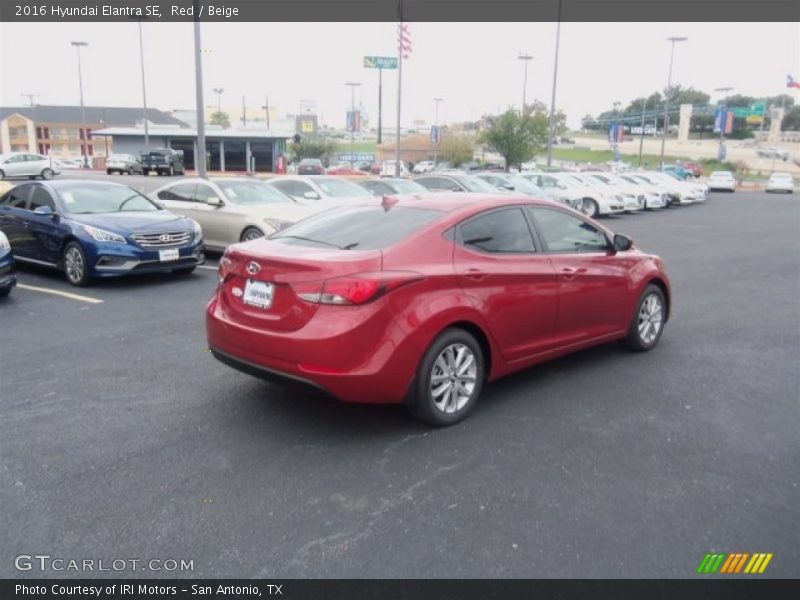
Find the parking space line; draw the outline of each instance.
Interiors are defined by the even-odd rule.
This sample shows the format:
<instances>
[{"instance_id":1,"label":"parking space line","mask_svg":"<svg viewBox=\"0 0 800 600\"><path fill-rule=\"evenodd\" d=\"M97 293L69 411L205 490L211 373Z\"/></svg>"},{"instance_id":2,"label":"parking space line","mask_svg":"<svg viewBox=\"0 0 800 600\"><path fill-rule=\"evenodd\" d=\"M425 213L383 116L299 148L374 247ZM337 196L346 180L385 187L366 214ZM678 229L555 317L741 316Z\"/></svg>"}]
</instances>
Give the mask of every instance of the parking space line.
<instances>
[{"instance_id":1,"label":"parking space line","mask_svg":"<svg viewBox=\"0 0 800 600\"><path fill-rule=\"evenodd\" d=\"M218 267L216 266L202 265L198 265L199 269L200 268L211 270L215 270L214 271L218 270Z\"/></svg>"},{"instance_id":2,"label":"parking space line","mask_svg":"<svg viewBox=\"0 0 800 600\"><path fill-rule=\"evenodd\" d=\"M74 300L95 304L103 303L103 300L62 291L27 285L18 283L16 287L27 290L32 291L55 295Z\"/></svg>"}]
</instances>

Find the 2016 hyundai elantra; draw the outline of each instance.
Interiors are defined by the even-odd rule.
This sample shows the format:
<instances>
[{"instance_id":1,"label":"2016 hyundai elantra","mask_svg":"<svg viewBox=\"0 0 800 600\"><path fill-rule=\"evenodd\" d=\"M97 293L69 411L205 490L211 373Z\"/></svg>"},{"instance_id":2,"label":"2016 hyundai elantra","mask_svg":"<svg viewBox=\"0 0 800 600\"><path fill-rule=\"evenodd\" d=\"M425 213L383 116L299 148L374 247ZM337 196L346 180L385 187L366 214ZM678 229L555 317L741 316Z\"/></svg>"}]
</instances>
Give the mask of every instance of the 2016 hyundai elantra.
<instances>
[{"instance_id":1,"label":"2016 hyundai elantra","mask_svg":"<svg viewBox=\"0 0 800 600\"><path fill-rule=\"evenodd\" d=\"M671 300L670 285L659 257L636 250L627 236L616 235L585 216L560 204L509 194L455 194L442 192L423 196L389 196L379 205L344 207L319 214L266 238L230 246L220 261L218 287L207 306L207 338L214 357L242 371L268 378L307 383L346 401L366 403L405 403L417 417L437 426L455 423L470 413L485 383L548 359L605 342L622 339L633 350L648 351L658 343L668 317Z\"/></svg>"}]
</instances>

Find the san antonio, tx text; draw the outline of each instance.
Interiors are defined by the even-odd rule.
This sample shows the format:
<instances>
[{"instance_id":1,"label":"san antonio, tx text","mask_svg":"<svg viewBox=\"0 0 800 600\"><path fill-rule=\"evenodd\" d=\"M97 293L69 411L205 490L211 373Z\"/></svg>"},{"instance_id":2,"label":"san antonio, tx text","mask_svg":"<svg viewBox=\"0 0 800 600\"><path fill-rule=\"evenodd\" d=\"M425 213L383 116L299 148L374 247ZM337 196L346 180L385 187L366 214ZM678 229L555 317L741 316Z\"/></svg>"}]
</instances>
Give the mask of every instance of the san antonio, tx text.
<instances>
[{"instance_id":1,"label":"san antonio, tx text","mask_svg":"<svg viewBox=\"0 0 800 600\"><path fill-rule=\"evenodd\" d=\"M91 586L53 584L48 586L15 584L15 596L82 596L92 596L99 597L103 594L110 596L121 595L146 595L173 596L178 594L178 586L166 585L162 586L139 584L119 584ZM256 585L226 585L206 586L193 584L179 590L182 592L200 596L213 596L254 597L282 595L282 585L266 584L260 587Z\"/></svg>"}]
</instances>

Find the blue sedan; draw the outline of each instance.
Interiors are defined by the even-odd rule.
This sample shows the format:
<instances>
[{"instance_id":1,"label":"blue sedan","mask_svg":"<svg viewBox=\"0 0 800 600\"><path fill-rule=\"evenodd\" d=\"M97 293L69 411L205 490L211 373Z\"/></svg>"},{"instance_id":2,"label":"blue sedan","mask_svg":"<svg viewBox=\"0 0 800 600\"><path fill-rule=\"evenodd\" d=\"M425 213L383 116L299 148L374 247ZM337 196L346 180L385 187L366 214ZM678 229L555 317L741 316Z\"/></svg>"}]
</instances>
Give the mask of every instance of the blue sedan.
<instances>
[{"instance_id":1,"label":"blue sedan","mask_svg":"<svg viewBox=\"0 0 800 600\"><path fill-rule=\"evenodd\" d=\"M15 263L9 242L4 233L0 230L0 297L4 297L8 295L12 288L16 284L15 267Z\"/></svg>"},{"instance_id":2,"label":"blue sedan","mask_svg":"<svg viewBox=\"0 0 800 600\"><path fill-rule=\"evenodd\" d=\"M94 278L158 271L191 272L195 266L204 262L202 230L194 220L168 212L128 186L102 181L61 180L20 184L0 197L0 230L8 237L15 260L61 269L70 283L77 286L86 285Z\"/></svg>"}]
</instances>

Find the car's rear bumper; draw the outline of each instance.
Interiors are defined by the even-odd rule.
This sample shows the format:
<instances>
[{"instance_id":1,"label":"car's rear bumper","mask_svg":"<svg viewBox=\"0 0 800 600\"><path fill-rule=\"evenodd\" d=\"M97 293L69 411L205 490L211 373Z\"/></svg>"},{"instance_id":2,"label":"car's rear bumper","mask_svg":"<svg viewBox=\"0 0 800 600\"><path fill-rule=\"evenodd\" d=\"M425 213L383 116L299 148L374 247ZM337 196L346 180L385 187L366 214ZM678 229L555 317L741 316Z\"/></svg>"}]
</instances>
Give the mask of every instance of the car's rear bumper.
<instances>
[{"instance_id":1,"label":"car's rear bumper","mask_svg":"<svg viewBox=\"0 0 800 600\"><path fill-rule=\"evenodd\" d=\"M260 329L240 324L223 308L216 294L207 305L206 323L208 346L216 358L238 370L267 380L289 382L319 389L343 401L357 403L403 403L421 353L409 339L409 332L398 326L391 311L377 306L349 307L324 307L300 330L289 332ZM347 316L351 309L358 312ZM331 314L320 315L323 310Z\"/></svg>"},{"instance_id":2,"label":"car's rear bumper","mask_svg":"<svg viewBox=\"0 0 800 600\"><path fill-rule=\"evenodd\" d=\"M15 271L15 265L14 261L8 258L0 259L0 289L7 290L16 285L17 281Z\"/></svg>"}]
</instances>

